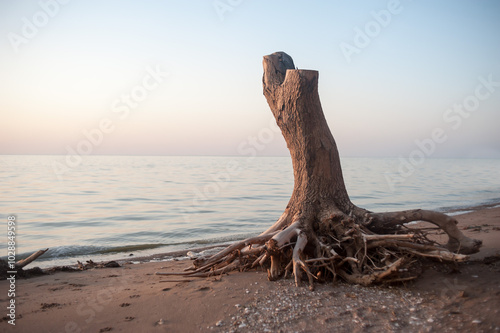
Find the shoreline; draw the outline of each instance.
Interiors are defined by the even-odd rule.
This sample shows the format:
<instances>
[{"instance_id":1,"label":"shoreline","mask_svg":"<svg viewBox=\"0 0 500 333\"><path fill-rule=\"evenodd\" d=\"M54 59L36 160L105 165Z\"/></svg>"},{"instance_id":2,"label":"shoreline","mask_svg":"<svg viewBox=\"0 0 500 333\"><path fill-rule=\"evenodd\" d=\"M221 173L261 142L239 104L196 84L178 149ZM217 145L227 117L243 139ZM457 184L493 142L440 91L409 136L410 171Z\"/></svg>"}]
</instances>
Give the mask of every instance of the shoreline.
<instances>
[{"instance_id":1,"label":"shoreline","mask_svg":"<svg viewBox=\"0 0 500 333\"><path fill-rule=\"evenodd\" d=\"M293 279L282 279L274 282L268 281L266 272L260 269L243 272L234 272L218 277L186 279L154 275L156 271L180 272L190 264L189 260L147 262L148 257L138 264L122 263L121 267L103 268L72 272L59 271L48 275L16 280L16 326L9 325L4 313L0 322L1 330L5 332L160 332L286 332L336 331L340 332L419 331L423 332L436 331L451 332L467 330L473 332L500 330L500 286L497 281L500 271L500 207L481 209L455 216L459 222L459 227L467 236L483 240L483 247L473 260L457 264L428 261L423 267L423 273L416 281L396 286L363 287L338 281L333 283L317 284L314 292L305 287L295 287ZM0 282L0 306L5 309L9 300L7 296L8 281L4 280ZM181 255L186 251L177 251Z\"/></svg>"},{"instance_id":2,"label":"shoreline","mask_svg":"<svg viewBox=\"0 0 500 333\"><path fill-rule=\"evenodd\" d=\"M108 260L100 260L98 262L115 261L121 264L132 262L138 262L142 263L149 262L167 262L173 260L179 260L179 258L186 257L183 259L189 259L186 255L190 252L197 253L218 248L222 249L233 242L224 242L224 243L205 246L164 252L159 252L154 254L134 256L126 255L120 258ZM459 208L455 208L448 210L444 213L454 217L471 213L481 210L490 209L500 207L500 202L496 202L494 203L488 203L467 207ZM76 261L74 264L64 265L53 265L41 268L44 270L48 270L60 267L77 267ZM33 267L36 267L36 262L34 262Z\"/></svg>"},{"instance_id":3,"label":"shoreline","mask_svg":"<svg viewBox=\"0 0 500 333\"><path fill-rule=\"evenodd\" d=\"M445 214L449 214L458 213L457 215L461 215L466 214L471 212L475 212L479 210L487 209L491 209L495 208L500 207L500 202L495 202L493 203L486 203L472 206L468 207L458 208L452 208L444 212ZM456 215L451 215L454 216Z\"/></svg>"}]
</instances>

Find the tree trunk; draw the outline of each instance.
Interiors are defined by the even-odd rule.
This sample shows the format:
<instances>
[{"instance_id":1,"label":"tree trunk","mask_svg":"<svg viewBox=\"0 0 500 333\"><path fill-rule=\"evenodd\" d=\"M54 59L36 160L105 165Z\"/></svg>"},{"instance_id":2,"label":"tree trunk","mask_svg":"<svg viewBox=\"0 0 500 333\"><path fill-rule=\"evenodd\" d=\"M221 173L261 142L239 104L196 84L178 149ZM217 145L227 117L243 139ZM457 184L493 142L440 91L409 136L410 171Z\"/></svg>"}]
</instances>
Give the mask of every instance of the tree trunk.
<instances>
[{"instance_id":1,"label":"tree trunk","mask_svg":"<svg viewBox=\"0 0 500 333\"><path fill-rule=\"evenodd\" d=\"M410 267L412 257L417 256L459 261L468 259L465 254L476 253L481 245L480 241L467 238L457 228L455 219L438 212L419 210L383 213L374 213L358 207L351 202L345 186L337 147L323 113L318 92L318 72L313 70L299 70L295 68L292 58L282 51L264 57L263 64L264 69L263 82L264 94L287 144L292 159L294 174L294 189L285 211L275 224L259 236L236 243L210 258L197 260L193 269L182 275L199 276L225 272L229 269L254 267L259 264L266 265L270 261L268 275L271 281L292 270L298 286L305 272L311 288L314 280L341 277L347 281L366 285L386 281L404 281L416 277L411 269L401 270ZM449 235L449 242L443 247L431 242L422 230L405 228L404 224L413 221L427 221L436 225ZM400 271L410 272L405 277Z\"/></svg>"},{"instance_id":2,"label":"tree trunk","mask_svg":"<svg viewBox=\"0 0 500 333\"><path fill-rule=\"evenodd\" d=\"M292 159L294 174L294 189L286 212L288 217L286 222L302 218L309 218L315 215L330 214L332 210L339 210L343 212L351 212L355 207L350 200L345 187L339 156L335 141L326 122L321 106L318 93L318 72L311 70L295 70L292 59L285 53L280 52L264 57L264 76L263 80L264 94L287 144Z\"/></svg>"}]
</instances>

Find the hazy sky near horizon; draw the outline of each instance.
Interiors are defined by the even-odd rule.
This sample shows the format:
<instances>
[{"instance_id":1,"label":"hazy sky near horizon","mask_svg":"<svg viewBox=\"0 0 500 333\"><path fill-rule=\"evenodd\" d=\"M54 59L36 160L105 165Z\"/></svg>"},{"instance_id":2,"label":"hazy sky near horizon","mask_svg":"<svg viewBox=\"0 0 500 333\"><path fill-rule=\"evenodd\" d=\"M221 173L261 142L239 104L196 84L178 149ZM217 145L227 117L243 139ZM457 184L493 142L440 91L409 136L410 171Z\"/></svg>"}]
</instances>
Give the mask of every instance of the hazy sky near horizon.
<instances>
[{"instance_id":1,"label":"hazy sky near horizon","mask_svg":"<svg viewBox=\"0 0 500 333\"><path fill-rule=\"evenodd\" d=\"M84 154L161 155L287 155L286 146L280 134L271 130L272 115L262 93L262 56L277 51L284 51L291 55L298 68L319 70L319 90L323 109L342 156L411 156L417 149L432 157L461 157L500 158L500 1L488 1L279 1L220 0L212 1L107 1L7 0L0 2L0 154L67 154L71 151Z\"/></svg>"}]
</instances>

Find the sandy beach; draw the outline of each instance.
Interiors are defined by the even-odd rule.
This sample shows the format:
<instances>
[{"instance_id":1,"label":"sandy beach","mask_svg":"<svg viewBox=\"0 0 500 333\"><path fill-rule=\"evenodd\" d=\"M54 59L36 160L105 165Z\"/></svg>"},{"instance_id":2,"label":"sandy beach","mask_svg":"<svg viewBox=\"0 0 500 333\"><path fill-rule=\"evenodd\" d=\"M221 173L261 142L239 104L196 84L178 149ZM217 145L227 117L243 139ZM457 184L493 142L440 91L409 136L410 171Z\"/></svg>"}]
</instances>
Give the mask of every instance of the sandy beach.
<instances>
[{"instance_id":1,"label":"sandy beach","mask_svg":"<svg viewBox=\"0 0 500 333\"><path fill-rule=\"evenodd\" d=\"M471 261L460 264L429 262L425 264L422 276L414 282L396 286L363 287L347 284L341 281L317 286L314 292L304 287L296 288L292 279L269 282L264 271L235 272L219 277L187 279L155 275L156 271L181 271L191 263L187 260L133 264L121 261L121 267L93 269L74 272L60 272L16 281L16 326L9 325L7 314L9 282L0 281L0 303L3 310L0 326L2 332L237 332L312 332L325 331L348 332L454 332L458 331L479 332L500 331L500 208L483 207L472 212L456 216L465 235L484 241L481 251L471 257ZM37 266L35 262L26 268Z\"/></svg>"}]
</instances>

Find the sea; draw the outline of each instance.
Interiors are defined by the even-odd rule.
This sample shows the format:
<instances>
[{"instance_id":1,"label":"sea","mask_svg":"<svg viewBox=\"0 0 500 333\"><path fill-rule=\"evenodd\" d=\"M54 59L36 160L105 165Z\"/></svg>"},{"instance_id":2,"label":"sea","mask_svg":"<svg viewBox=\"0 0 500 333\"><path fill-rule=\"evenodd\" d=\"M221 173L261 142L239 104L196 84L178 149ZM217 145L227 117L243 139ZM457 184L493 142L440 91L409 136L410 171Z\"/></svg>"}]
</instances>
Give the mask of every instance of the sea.
<instances>
[{"instance_id":1,"label":"sea","mask_svg":"<svg viewBox=\"0 0 500 333\"><path fill-rule=\"evenodd\" d=\"M153 260L169 260L167 253L229 243L258 234L274 223L285 209L293 188L293 172L290 157L136 156L84 156L79 160L68 160L66 156L0 155L1 210L0 220L4 227L0 227L1 258L6 259L7 253L9 216L15 220L16 261L38 250L49 248L47 252L31 265L44 268L59 265L68 265L87 260L99 261L152 256ZM500 159L431 159L411 161L400 158L342 158L341 162L346 186L351 199L356 205L378 212L418 208L436 210L453 214L465 212L478 205L495 205L500 202Z\"/></svg>"}]
</instances>

